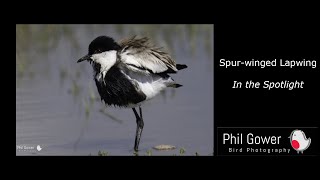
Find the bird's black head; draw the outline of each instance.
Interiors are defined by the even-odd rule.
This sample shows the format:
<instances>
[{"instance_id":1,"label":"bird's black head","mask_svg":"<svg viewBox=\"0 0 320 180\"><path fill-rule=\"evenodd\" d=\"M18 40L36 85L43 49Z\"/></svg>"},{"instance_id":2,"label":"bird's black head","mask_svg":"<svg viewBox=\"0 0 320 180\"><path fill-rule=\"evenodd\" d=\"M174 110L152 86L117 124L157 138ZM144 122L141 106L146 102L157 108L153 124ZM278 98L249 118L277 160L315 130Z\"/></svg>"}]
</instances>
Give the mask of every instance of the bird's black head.
<instances>
[{"instance_id":1,"label":"bird's black head","mask_svg":"<svg viewBox=\"0 0 320 180\"><path fill-rule=\"evenodd\" d=\"M100 36L96 38L89 44L88 53L88 54L83 57L76 62L81 62L85 60L91 61L91 56L94 54L102 53L103 52L113 50L118 50L120 49L120 45L116 42L115 42L113 38L106 36Z\"/></svg>"}]
</instances>

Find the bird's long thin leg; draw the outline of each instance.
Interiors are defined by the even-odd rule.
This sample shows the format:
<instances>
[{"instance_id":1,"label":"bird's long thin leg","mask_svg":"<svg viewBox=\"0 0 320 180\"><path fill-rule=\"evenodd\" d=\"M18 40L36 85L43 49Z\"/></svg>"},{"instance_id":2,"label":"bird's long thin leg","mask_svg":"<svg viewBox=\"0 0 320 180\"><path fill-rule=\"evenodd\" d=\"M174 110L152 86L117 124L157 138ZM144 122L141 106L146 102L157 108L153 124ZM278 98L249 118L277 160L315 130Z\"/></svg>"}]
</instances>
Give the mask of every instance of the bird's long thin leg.
<instances>
[{"instance_id":1,"label":"bird's long thin leg","mask_svg":"<svg viewBox=\"0 0 320 180\"><path fill-rule=\"evenodd\" d=\"M138 151L138 148L142 132L144 124L142 117L139 116L135 108L132 108L133 111L135 115L136 119L137 126L136 133L135 141L134 150L137 151ZM140 114L142 115L141 111L141 107L140 110Z\"/></svg>"},{"instance_id":2,"label":"bird's long thin leg","mask_svg":"<svg viewBox=\"0 0 320 180\"><path fill-rule=\"evenodd\" d=\"M140 105L139 107L140 117L143 122L142 110Z\"/></svg>"}]
</instances>

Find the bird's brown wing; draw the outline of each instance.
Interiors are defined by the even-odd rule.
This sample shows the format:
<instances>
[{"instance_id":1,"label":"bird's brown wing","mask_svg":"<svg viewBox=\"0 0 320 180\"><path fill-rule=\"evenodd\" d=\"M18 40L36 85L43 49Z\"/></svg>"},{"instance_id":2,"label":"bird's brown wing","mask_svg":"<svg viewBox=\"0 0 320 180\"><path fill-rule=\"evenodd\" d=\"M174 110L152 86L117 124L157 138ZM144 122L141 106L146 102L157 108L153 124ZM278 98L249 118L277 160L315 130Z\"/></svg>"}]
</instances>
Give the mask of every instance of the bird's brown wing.
<instances>
[{"instance_id":1,"label":"bird's brown wing","mask_svg":"<svg viewBox=\"0 0 320 180\"><path fill-rule=\"evenodd\" d=\"M119 53L120 58L122 63L124 63L135 68L151 71L153 73L160 73L164 72L173 73L178 71L176 65L175 61L171 58L169 54L161 49L150 45L149 39L145 37L143 38L138 38L134 37L126 39L119 43L122 49Z\"/></svg>"}]
</instances>

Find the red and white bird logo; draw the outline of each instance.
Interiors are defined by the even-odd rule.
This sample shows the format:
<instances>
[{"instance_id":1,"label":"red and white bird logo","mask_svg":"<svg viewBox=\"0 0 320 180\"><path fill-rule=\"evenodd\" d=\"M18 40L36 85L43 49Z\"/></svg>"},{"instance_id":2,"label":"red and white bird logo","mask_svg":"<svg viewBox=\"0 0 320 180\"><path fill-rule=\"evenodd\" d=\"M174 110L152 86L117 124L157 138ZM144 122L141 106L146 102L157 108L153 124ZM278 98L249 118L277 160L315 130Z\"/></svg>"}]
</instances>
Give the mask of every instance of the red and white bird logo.
<instances>
[{"instance_id":1,"label":"red and white bird logo","mask_svg":"<svg viewBox=\"0 0 320 180\"><path fill-rule=\"evenodd\" d=\"M290 138L290 142L292 147L297 151L297 153L301 152L302 153L310 146L311 142L311 138L308 138L307 140L305 133L301 130L293 130L291 134L289 138Z\"/></svg>"}]
</instances>

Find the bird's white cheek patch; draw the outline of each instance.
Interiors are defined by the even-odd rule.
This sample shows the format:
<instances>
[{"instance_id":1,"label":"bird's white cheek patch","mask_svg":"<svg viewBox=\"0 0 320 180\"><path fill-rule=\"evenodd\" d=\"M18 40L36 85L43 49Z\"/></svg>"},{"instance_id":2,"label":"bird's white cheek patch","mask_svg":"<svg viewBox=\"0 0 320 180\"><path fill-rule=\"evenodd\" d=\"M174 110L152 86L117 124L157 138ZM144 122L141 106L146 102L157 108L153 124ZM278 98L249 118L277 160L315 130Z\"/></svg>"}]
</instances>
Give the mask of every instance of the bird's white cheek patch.
<instances>
[{"instance_id":1,"label":"bird's white cheek patch","mask_svg":"<svg viewBox=\"0 0 320 180\"><path fill-rule=\"evenodd\" d=\"M101 71L105 71L107 72L116 62L116 51L114 50L110 51L108 51L101 53L92 55L92 57L93 61L101 65L101 67L100 71L103 72Z\"/></svg>"}]
</instances>

